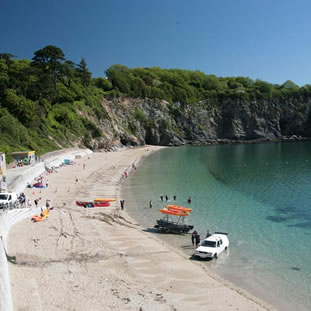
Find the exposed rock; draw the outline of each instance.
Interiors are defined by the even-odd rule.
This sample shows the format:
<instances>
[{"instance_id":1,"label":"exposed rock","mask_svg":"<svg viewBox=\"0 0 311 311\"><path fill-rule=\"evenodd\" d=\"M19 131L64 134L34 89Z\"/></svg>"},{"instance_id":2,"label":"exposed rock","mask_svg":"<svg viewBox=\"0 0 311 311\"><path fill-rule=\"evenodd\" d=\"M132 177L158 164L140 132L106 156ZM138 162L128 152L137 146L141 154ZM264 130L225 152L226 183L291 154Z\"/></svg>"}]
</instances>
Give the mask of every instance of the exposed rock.
<instances>
[{"instance_id":1,"label":"exposed rock","mask_svg":"<svg viewBox=\"0 0 311 311\"><path fill-rule=\"evenodd\" d=\"M260 99L246 100L225 98L212 103L206 100L193 104L184 105L180 103L171 104L163 100L149 99L118 98L113 100L103 99L102 105L110 116L100 125L104 135L92 142L93 148L98 149L102 148L108 149L114 146L128 145L133 146L147 144L175 146L189 144L235 143L255 141L298 140L311 136L311 98L293 97L292 98L275 100Z\"/></svg>"}]
</instances>

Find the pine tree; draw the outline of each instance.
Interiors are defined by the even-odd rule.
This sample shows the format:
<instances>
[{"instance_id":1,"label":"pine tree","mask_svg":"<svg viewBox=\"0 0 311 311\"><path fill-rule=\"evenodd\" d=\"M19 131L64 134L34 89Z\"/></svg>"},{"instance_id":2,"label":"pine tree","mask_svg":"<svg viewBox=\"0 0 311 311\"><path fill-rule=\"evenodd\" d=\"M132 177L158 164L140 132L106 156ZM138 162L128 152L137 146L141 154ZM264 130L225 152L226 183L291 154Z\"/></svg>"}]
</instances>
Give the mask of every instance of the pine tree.
<instances>
[{"instance_id":1,"label":"pine tree","mask_svg":"<svg viewBox=\"0 0 311 311\"><path fill-rule=\"evenodd\" d=\"M81 81L84 86L88 86L90 84L91 80L91 72L88 70L86 62L84 58L82 58L79 65L78 66L78 70Z\"/></svg>"}]
</instances>

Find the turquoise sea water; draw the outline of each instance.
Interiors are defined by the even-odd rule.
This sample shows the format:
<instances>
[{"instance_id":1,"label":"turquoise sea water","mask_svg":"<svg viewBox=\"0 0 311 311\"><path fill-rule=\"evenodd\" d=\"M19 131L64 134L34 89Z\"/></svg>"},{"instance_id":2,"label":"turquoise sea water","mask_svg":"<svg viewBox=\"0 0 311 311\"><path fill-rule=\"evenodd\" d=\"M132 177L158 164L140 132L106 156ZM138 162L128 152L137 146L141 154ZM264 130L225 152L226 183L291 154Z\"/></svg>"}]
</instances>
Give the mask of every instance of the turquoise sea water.
<instances>
[{"instance_id":1,"label":"turquoise sea water","mask_svg":"<svg viewBox=\"0 0 311 311\"><path fill-rule=\"evenodd\" d=\"M204 262L216 273L272 304L280 310L311 310L311 142L239 145L223 145L200 147L183 147L163 149L142 160L137 170L129 176L122 189L122 194L125 199L128 212L146 228L152 228L161 215L156 211L167 204L160 200L160 195L168 195L171 203L173 194L177 196L176 204L187 206L187 198L191 195L193 212L186 222L193 224L203 238L207 229L211 231L224 231L229 233L231 249L216 260ZM165 235L164 239L187 252L190 256L193 252L189 236L179 236ZM149 200L153 201L153 208L149 209Z\"/></svg>"}]
</instances>

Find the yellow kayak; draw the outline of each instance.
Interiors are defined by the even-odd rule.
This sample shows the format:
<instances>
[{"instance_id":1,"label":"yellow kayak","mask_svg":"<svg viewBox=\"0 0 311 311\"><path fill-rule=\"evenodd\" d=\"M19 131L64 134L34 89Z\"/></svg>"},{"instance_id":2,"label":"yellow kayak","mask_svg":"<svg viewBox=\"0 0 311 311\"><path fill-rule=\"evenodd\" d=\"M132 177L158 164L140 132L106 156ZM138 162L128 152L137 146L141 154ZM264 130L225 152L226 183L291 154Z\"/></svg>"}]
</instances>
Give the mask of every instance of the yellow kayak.
<instances>
[{"instance_id":1,"label":"yellow kayak","mask_svg":"<svg viewBox=\"0 0 311 311\"><path fill-rule=\"evenodd\" d=\"M43 217L47 218L49 215L49 211L45 209L45 211L44 209L42 213Z\"/></svg>"}]
</instances>

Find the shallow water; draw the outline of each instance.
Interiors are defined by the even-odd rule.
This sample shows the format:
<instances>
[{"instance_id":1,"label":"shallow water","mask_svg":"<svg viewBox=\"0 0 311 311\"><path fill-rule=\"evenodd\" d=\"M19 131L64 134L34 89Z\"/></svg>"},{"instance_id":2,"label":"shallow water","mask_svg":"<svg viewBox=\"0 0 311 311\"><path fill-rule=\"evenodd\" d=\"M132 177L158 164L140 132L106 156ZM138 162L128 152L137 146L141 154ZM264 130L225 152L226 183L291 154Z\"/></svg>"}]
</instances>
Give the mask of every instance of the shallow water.
<instances>
[{"instance_id":1,"label":"shallow water","mask_svg":"<svg viewBox=\"0 0 311 311\"><path fill-rule=\"evenodd\" d=\"M240 145L224 145L201 147L181 147L164 149L143 160L136 171L130 175L122 188L122 194L126 201L127 212L146 228L152 228L161 215L156 211L167 204L160 200L160 195L168 195L171 204L174 193L177 197L176 204L187 206L187 198L191 195L193 212L187 221L195 226L196 230L204 237L207 230L229 232L230 250L216 261L204 261L214 272L272 304L280 310L311 310L311 163L311 142L300 142L298 143L279 143ZM183 250L191 256L193 252L189 236L160 235L168 242ZM149 209L149 200L153 201L153 207Z\"/></svg>"}]
</instances>

